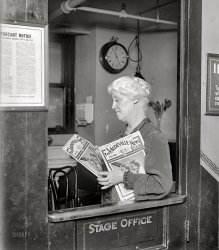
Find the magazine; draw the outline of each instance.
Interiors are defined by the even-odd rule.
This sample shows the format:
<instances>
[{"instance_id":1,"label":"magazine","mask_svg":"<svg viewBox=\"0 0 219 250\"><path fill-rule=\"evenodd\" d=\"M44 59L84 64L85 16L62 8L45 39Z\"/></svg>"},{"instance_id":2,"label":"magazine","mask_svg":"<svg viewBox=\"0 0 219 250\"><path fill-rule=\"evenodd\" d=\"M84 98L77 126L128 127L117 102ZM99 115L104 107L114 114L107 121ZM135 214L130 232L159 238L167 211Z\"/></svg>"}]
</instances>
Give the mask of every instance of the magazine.
<instances>
[{"instance_id":1,"label":"magazine","mask_svg":"<svg viewBox=\"0 0 219 250\"><path fill-rule=\"evenodd\" d=\"M73 134L73 135L63 148L64 152L65 151L77 161L87 168L91 172L98 177L98 172L103 171L102 162L93 145L88 141L77 134Z\"/></svg>"},{"instance_id":2,"label":"magazine","mask_svg":"<svg viewBox=\"0 0 219 250\"><path fill-rule=\"evenodd\" d=\"M145 173L144 166L145 155L144 146L144 142L142 137L139 131L112 142L103 146L99 147L99 149L101 156L97 153L94 146L88 141L75 133L62 149L65 151L77 161L98 177L100 171L110 171L115 168L119 168L123 171L129 171L135 173ZM126 200L134 199L134 194L133 190L129 190L125 188L123 182L115 186L116 190L121 201Z\"/></svg>"},{"instance_id":3,"label":"magazine","mask_svg":"<svg viewBox=\"0 0 219 250\"><path fill-rule=\"evenodd\" d=\"M122 138L105 145L99 147L100 152L108 170L109 171L115 168L119 168L123 171L128 171L132 172L136 174L144 174L145 172L144 166L145 156L144 145L144 141L139 131L136 132ZM121 201L134 199L134 194L133 190L125 189L123 182L115 186L116 190Z\"/></svg>"}]
</instances>

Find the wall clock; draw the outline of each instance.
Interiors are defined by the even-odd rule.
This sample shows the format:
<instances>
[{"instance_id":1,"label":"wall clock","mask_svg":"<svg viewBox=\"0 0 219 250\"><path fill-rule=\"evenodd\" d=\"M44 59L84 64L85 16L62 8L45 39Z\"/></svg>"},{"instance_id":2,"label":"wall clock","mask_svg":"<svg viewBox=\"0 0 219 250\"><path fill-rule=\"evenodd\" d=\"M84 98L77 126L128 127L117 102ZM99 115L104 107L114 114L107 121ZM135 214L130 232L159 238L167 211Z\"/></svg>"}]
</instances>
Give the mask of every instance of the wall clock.
<instances>
[{"instance_id":1,"label":"wall clock","mask_svg":"<svg viewBox=\"0 0 219 250\"><path fill-rule=\"evenodd\" d=\"M107 43L103 45L100 51L99 58L102 65L104 69L111 73L116 74L121 72L127 67L129 60L128 52L126 48L115 40L112 41Z\"/></svg>"}]
</instances>

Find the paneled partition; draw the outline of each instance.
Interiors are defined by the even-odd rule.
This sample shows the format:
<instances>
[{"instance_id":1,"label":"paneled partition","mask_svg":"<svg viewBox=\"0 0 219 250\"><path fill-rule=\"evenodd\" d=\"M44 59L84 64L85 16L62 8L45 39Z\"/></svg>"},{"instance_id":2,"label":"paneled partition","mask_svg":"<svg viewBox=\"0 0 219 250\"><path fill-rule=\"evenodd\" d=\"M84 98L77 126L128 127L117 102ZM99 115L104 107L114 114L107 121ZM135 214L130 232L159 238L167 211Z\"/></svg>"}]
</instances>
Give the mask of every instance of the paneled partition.
<instances>
[{"instance_id":1,"label":"paneled partition","mask_svg":"<svg viewBox=\"0 0 219 250\"><path fill-rule=\"evenodd\" d=\"M32 110L31 107L27 107L21 111L14 109L14 111L1 111L0 116L1 130L0 134L1 142L0 152L1 158L1 180L0 184L1 202L1 233L0 249L8 250L39 249L47 249L47 110ZM25 25L45 27L48 22L48 0L3 0L3 10L2 15L4 23L16 25Z\"/></svg>"}]
</instances>

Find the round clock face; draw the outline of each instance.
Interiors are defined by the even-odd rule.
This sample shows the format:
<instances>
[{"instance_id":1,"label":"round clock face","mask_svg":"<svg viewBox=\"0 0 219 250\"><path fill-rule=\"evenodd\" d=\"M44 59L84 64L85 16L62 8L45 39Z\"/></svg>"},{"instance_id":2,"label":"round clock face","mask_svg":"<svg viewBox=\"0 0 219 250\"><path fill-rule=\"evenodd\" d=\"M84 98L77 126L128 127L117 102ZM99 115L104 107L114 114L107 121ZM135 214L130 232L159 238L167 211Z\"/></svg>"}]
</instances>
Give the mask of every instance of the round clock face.
<instances>
[{"instance_id":1,"label":"round clock face","mask_svg":"<svg viewBox=\"0 0 219 250\"><path fill-rule=\"evenodd\" d=\"M119 73L126 68L127 65L129 60L128 55L128 53L126 49L123 45L113 42L115 43L108 43L103 46L100 52L100 60L104 68L111 73Z\"/></svg>"},{"instance_id":2,"label":"round clock face","mask_svg":"<svg viewBox=\"0 0 219 250\"><path fill-rule=\"evenodd\" d=\"M106 54L106 59L108 62L108 63L113 69L118 70L122 69L126 64L127 62L127 53L124 47L120 46L122 45L114 44L116 45L111 46L108 50Z\"/></svg>"}]
</instances>

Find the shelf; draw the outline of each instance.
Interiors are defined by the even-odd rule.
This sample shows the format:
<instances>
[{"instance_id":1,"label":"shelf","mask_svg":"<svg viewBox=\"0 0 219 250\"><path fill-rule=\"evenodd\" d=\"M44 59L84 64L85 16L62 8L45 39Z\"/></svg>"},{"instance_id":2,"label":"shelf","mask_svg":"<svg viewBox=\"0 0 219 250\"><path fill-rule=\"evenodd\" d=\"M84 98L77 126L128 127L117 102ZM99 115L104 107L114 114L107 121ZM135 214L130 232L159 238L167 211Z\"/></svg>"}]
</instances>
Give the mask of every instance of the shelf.
<instances>
[{"instance_id":1,"label":"shelf","mask_svg":"<svg viewBox=\"0 0 219 250\"><path fill-rule=\"evenodd\" d=\"M186 196L184 195L170 194L165 198L161 200L145 201L126 201L115 203L107 204L95 205L84 207L80 207L69 209L55 211L49 212L48 218L49 222L61 222L86 218L93 217L108 215L116 214L120 213L133 211L152 208L168 206L173 205L184 203L186 200Z\"/></svg>"}]
</instances>

